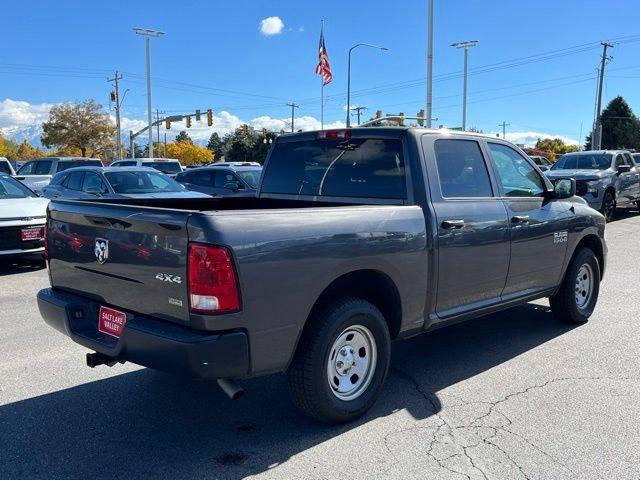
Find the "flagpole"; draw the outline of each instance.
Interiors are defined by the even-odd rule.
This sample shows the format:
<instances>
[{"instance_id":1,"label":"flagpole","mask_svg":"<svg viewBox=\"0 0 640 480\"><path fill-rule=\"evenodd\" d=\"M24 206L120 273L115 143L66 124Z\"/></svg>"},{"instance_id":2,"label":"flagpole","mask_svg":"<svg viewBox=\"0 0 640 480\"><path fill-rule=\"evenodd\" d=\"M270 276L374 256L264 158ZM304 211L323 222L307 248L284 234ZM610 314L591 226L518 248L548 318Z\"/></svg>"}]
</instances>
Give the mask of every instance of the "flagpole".
<instances>
[{"instance_id":1,"label":"flagpole","mask_svg":"<svg viewBox=\"0 0 640 480\"><path fill-rule=\"evenodd\" d=\"M324 130L324 79L321 75L321 130ZM321 35L323 35L324 19L321 19Z\"/></svg>"}]
</instances>

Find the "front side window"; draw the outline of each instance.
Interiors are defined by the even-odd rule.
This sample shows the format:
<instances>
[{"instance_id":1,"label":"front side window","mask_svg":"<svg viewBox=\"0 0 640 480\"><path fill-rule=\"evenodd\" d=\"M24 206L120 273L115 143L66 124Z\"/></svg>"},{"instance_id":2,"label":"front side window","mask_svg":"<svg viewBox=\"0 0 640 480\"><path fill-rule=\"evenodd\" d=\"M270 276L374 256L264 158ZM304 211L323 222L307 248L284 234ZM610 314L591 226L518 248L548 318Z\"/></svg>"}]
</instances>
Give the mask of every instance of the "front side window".
<instances>
[{"instance_id":1,"label":"front side window","mask_svg":"<svg viewBox=\"0 0 640 480\"><path fill-rule=\"evenodd\" d=\"M435 141L435 154L442 194L443 198L480 198L493 196L489 175L478 142L471 140L447 139L440 139Z\"/></svg>"},{"instance_id":2,"label":"front side window","mask_svg":"<svg viewBox=\"0 0 640 480\"><path fill-rule=\"evenodd\" d=\"M324 140L320 139L277 143L270 156L268 166L265 170L261 189L263 193L295 195L343 197L401 199L406 199L405 169L401 141L393 139L352 138L344 140Z\"/></svg>"},{"instance_id":3,"label":"front side window","mask_svg":"<svg viewBox=\"0 0 640 480\"><path fill-rule=\"evenodd\" d=\"M233 173L227 172L216 172L214 184L214 187L219 188L225 188L225 185L232 183L239 184L238 180Z\"/></svg>"},{"instance_id":4,"label":"front side window","mask_svg":"<svg viewBox=\"0 0 640 480\"><path fill-rule=\"evenodd\" d=\"M90 191L94 192L97 191L101 193L107 193L108 189L98 174L89 172L85 174L82 190L86 192Z\"/></svg>"},{"instance_id":5,"label":"front side window","mask_svg":"<svg viewBox=\"0 0 640 480\"><path fill-rule=\"evenodd\" d=\"M35 170L36 164L35 160L34 161L28 162L21 167L20 168L17 173L19 175L33 175Z\"/></svg>"},{"instance_id":6,"label":"front side window","mask_svg":"<svg viewBox=\"0 0 640 480\"><path fill-rule=\"evenodd\" d=\"M503 190L504 196L509 197L539 197L543 195L545 191L543 181L533 166L522 156L516 151L507 145L492 143L490 141L489 146L491 152L492 162L497 173Z\"/></svg>"},{"instance_id":7,"label":"front side window","mask_svg":"<svg viewBox=\"0 0 640 480\"><path fill-rule=\"evenodd\" d=\"M260 178L262 170L260 169L256 169L254 170L241 170L237 172L240 177L253 189L257 188Z\"/></svg>"}]
</instances>

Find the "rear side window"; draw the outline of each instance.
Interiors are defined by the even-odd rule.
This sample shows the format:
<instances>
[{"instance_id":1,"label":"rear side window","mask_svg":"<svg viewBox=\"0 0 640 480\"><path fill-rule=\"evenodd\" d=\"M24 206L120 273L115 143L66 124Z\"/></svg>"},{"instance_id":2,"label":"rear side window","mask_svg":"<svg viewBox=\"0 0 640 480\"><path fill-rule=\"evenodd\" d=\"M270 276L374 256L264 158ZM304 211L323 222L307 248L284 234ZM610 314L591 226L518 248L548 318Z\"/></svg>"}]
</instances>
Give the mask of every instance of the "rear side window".
<instances>
[{"instance_id":1,"label":"rear side window","mask_svg":"<svg viewBox=\"0 0 640 480\"><path fill-rule=\"evenodd\" d=\"M405 169L401 141L393 139L370 139L358 138L345 140L314 140L278 143L270 156L268 166L265 170L261 189L263 193L297 195L368 198L406 199Z\"/></svg>"},{"instance_id":2,"label":"rear side window","mask_svg":"<svg viewBox=\"0 0 640 480\"><path fill-rule=\"evenodd\" d=\"M468 197L473 198L492 197L493 194L487 168L478 143L472 140L448 139L441 139L435 141L435 152L441 190L443 198Z\"/></svg>"},{"instance_id":3,"label":"rear side window","mask_svg":"<svg viewBox=\"0 0 640 480\"><path fill-rule=\"evenodd\" d=\"M68 175L64 186L71 190L81 191L83 183L84 176L84 172L80 171L74 171Z\"/></svg>"},{"instance_id":4,"label":"rear side window","mask_svg":"<svg viewBox=\"0 0 640 480\"><path fill-rule=\"evenodd\" d=\"M12 171L8 162L0 161L0 172L3 172L8 174L12 174Z\"/></svg>"}]
</instances>

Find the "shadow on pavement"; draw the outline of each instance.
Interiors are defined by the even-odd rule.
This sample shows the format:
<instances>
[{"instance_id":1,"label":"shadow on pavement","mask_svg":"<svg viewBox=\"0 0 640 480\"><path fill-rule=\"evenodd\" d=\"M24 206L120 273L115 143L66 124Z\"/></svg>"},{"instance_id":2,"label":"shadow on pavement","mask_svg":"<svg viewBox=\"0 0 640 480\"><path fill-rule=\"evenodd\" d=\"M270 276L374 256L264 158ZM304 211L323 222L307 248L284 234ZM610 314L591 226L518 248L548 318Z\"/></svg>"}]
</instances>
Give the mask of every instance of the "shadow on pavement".
<instances>
[{"instance_id":1,"label":"shadow on pavement","mask_svg":"<svg viewBox=\"0 0 640 480\"><path fill-rule=\"evenodd\" d=\"M383 396L364 418L349 425L338 427L320 425L298 414L289 400L284 375L276 375L244 382L248 394L236 402L229 401L215 384L180 379L144 369L13 403L0 407L0 478L214 478L238 478L266 471L291 457L367 422L405 408L417 419L427 418L441 408L436 396L439 390L498 365L569 331L571 327L557 323L547 308L530 304L395 344L391 371ZM420 386L433 400L428 401L416 393L415 385L405 380L417 377L430 379ZM64 365L60 365L60 374L64 375Z\"/></svg>"},{"instance_id":2,"label":"shadow on pavement","mask_svg":"<svg viewBox=\"0 0 640 480\"><path fill-rule=\"evenodd\" d=\"M1 258L0 256L0 276L4 276L40 270L45 268L45 262L39 257L17 257L9 259Z\"/></svg>"}]
</instances>

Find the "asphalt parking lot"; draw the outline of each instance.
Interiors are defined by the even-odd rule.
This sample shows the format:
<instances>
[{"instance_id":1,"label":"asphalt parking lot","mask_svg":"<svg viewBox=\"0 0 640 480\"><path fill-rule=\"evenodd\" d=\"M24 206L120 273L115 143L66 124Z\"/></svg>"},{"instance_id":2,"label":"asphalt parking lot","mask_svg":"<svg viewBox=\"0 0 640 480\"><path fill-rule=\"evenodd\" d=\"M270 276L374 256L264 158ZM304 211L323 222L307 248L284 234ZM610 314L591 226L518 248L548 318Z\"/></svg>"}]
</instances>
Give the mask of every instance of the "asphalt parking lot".
<instances>
[{"instance_id":1,"label":"asphalt parking lot","mask_svg":"<svg viewBox=\"0 0 640 480\"><path fill-rule=\"evenodd\" d=\"M89 369L83 364L86 350L43 324L34 301L37 290L48 285L46 270L26 262L0 264L0 479L72 478L302 478L557 479L640 479L640 214L623 214L607 227L609 262L596 311L588 324L579 327L557 324L543 301L395 344L390 377L383 396L363 419L340 428L317 425L292 409L283 375L244 382L248 394L233 403L213 384L184 380L130 365Z\"/></svg>"}]
</instances>

